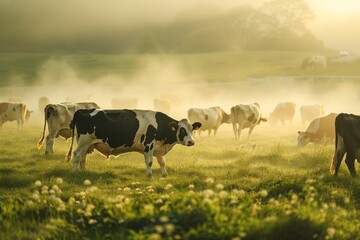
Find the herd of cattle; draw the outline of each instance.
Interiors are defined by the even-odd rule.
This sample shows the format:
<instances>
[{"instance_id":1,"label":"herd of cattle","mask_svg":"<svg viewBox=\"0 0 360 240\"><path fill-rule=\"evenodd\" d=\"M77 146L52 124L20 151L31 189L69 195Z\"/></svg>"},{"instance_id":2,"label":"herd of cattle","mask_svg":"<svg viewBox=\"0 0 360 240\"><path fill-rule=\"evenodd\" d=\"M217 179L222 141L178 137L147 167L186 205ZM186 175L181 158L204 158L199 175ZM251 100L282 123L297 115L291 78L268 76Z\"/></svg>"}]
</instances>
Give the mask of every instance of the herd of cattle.
<instances>
[{"instance_id":1,"label":"herd of cattle","mask_svg":"<svg viewBox=\"0 0 360 240\"><path fill-rule=\"evenodd\" d=\"M236 105L232 107L229 114L218 106L207 108L188 108L188 119L176 120L168 116L169 106L155 98L154 103L158 104L158 108L163 107L162 111L142 110L131 110L119 105L120 103L113 100L114 109L103 110L94 102L50 104L48 99L44 97L39 99L38 105L44 111L44 125L42 136L37 145L39 149L43 146L45 140L45 154L54 154L54 140L60 136L66 139L72 138L71 146L66 158L69 162L71 158L75 132L78 145L74 151L73 172L79 167L85 170L86 156L95 149L107 157L127 152L138 152L144 155L147 168L147 176L152 174L151 167L154 156L160 164L162 176L167 175L165 160L165 155L177 144L192 147L195 143L192 133L204 131L208 131L209 136L213 130L215 136L221 124L232 124L235 138L240 139L242 129L249 128L248 139L256 126L262 122L267 122L271 125L276 125L279 121L284 126L288 121L291 125L295 114L296 103L291 102L284 102L277 104L272 112L267 118L263 117L258 103ZM339 114L331 113L325 116L323 106L319 104L305 105L300 107L301 120L303 125L309 122L307 130L298 132L297 146L302 147L310 143L317 143L335 140L335 153L331 166L331 172L336 176L341 162L346 152L346 163L351 174L356 175L354 164L356 158L360 160L360 117L349 114ZM26 104L17 102L0 102L0 126L7 121L17 121L18 127L23 126L24 122L31 112L27 109ZM130 98L127 104L138 104ZM48 133L45 139L46 125Z\"/></svg>"},{"instance_id":2,"label":"herd of cattle","mask_svg":"<svg viewBox=\"0 0 360 240\"><path fill-rule=\"evenodd\" d=\"M340 51L337 55L333 56L315 55L310 56L306 57L302 60L300 68L303 70L308 70L325 69L327 68L329 63L344 63L358 60L358 57L354 55L350 55L349 52L345 51Z\"/></svg>"}]
</instances>

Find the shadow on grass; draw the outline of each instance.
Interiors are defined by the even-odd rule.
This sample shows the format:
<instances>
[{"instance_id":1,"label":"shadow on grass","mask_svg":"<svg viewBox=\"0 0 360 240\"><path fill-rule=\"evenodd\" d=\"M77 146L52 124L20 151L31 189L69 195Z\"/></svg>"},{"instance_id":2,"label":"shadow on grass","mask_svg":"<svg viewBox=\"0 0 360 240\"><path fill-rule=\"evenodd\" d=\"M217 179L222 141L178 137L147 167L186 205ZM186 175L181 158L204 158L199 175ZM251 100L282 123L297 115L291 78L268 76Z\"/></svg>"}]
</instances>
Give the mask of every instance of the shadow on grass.
<instances>
[{"instance_id":1,"label":"shadow on grass","mask_svg":"<svg viewBox=\"0 0 360 240\"><path fill-rule=\"evenodd\" d=\"M3 188L11 189L12 188L18 188L27 187L31 185L35 180L35 177L33 177L25 175L20 175L10 174L6 176L0 176L0 187Z\"/></svg>"},{"instance_id":2,"label":"shadow on grass","mask_svg":"<svg viewBox=\"0 0 360 240\"><path fill-rule=\"evenodd\" d=\"M291 239L312 239L321 232L323 227L319 225L315 224L315 223L308 219L302 219L296 216L292 216L287 218L282 219L281 222L272 227L270 227L256 231L249 233L246 237L246 239L279 239L277 240L285 239L289 239L289 236L291 236Z\"/></svg>"}]
</instances>

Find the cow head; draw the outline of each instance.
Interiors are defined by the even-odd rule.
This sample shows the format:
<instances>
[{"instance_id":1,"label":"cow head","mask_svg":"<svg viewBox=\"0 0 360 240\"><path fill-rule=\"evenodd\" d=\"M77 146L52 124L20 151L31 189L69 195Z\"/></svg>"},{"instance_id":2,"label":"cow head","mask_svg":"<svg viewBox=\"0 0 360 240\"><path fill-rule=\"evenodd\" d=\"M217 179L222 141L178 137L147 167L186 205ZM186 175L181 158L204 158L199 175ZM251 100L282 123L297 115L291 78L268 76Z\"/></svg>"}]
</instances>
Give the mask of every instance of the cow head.
<instances>
[{"instance_id":1,"label":"cow head","mask_svg":"<svg viewBox=\"0 0 360 240\"><path fill-rule=\"evenodd\" d=\"M170 127L174 132L175 130L176 134L177 142L183 145L188 146L192 146L196 143L195 142L192 136L192 131L195 130L199 129L201 127L201 123L200 122L196 122L192 124L186 119L183 119L178 122L179 123L173 122L170 123Z\"/></svg>"},{"instance_id":2,"label":"cow head","mask_svg":"<svg viewBox=\"0 0 360 240\"><path fill-rule=\"evenodd\" d=\"M304 132L298 131L297 146L298 147L303 147L307 145L310 141L310 134L306 132Z\"/></svg>"}]
</instances>

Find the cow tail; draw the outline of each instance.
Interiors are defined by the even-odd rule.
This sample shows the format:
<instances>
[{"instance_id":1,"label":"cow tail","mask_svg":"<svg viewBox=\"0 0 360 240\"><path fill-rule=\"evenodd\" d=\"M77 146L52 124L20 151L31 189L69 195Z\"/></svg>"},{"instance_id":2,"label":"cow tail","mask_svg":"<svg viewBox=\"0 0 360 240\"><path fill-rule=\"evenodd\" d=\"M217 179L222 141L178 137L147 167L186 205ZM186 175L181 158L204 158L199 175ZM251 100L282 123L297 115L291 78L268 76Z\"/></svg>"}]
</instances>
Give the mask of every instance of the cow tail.
<instances>
[{"instance_id":1,"label":"cow tail","mask_svg":"<svg viewBox=\"0 0 360 240\"><path fill-rule=\"evenodd\" d=\"M44 126L42 136L37 145L37 148L40 149L42 148L44 142L46 127L46 123L49 116L51 112L50 111L50 105L47 105L44 109ZM49 110L49 114L48 112Z\"/></svg>"},{"instance_id":2,"label":"cow tail","mask_svg":"<svg viewBox=\"0 0 360 240\"><path fill-rule=\"evenodd\" d=\"M66 155L66 159L65 157L66 162L70 162L71 158L73 145L74 141L75 130L75 126L77 121L77 113L76 111L73 117L73 119L70 124L70 128L72 133L72 138L70 148L67 154Z\"/></svg>"}]
</instances>

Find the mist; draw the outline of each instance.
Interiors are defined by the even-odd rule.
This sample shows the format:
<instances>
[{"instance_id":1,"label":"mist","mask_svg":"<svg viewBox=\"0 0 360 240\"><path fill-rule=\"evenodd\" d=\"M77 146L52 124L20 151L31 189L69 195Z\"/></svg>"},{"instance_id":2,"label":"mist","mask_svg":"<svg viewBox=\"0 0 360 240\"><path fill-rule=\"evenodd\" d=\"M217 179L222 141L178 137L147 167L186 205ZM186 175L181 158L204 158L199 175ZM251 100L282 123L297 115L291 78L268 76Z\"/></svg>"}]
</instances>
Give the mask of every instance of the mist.
<instances>
[{"instance_id":1,"label":"mist","mask_svg":"<svg viewBox=\"0 0 360 240\"><path fill-rule=\"evenodd\" d=\"M171 44L181 44L171 39L175 32L181 33L178 37L182 35L193 35L197 30L192 33L191 29L202 18L214 18L215 21L204 27L208 29L218 25L217 29L225 29L231 23L225 22L222 18L233 10L243 6L249 6L254 9L259 9L264 3L269 2L264 0L252 1L244 0L240 1L230 0L225 1L201 0L168 1L164 0L147 1L143 0L127 1L120 1L112 0L101 2L94 0L55 1L39 0L33 1L27 0L23 1L17 0L0 0L0 51L25 51L29 52L40 51L85 51L115 53L132 52L136 46L136 42L142 41L144 35L154 35L156 40L159 41L165 51L176 51L180 49ZM360 6L354 1L349 0L339 3L335 0L329 1L308 0L309 5L315 16L313 20L307 24L309 30L323 42L325 47L356 52L360 51L357 43L360 39L360 32L353 28L348 28L349 24L357 22ZM220 49L225 50L234 49L234 47L221 45ZM190 29L188 25L184 25L185 20L191 20ZM235 45L232 43L225 43L230 40L224 38L225 44ZM184 32L183 26L189 29ZM187 51L194 51L194 48Z\"/></svg>"},{"instance_id":2,"label":"mist","mask_svg":"<svg viewBox=\"0 0 360 240\"><path fill-rule=\"evenodd\" d=\"M42 109L38 109L37 102L40 96L48 96L52 103L87 101L94 101L104 108L111 108L111 98L137 98L139 109L153 109L153 99L160 98L168 100L172 106L170 115L178 119L186 117L189 107L202 107L221 106L228 114L233 105L259 102L264 117L268 117L279 102L292 101L297 104L296 121L298 125L300 120L298 110L301 105L319 103L324 105L325 113L338 112L360 113L358 105L360 88L356 82L339 77L341 81L334 80L321 76L318 84L307 72L297 72L300 59L290 68L296 73L293 77L284 71L283 76L261 76L234 78L208 82L204 74L211 65L212 59L205 59L202 71L195 74L186 70L179 62L160 57L166 55L193 56L192 54L252 51L289 51L300 52L300 55L337 53L339 51L349 51L352 55L359 51L360 31L347 27L360 20L356 10L360 8L354 1L346 1L347 6L355 6L352 10L336 12L336 1L308 1L309 7L302 10L310 16L314 13L314 18L301 18L287 30L272 16L264 14L261 9L267 1L215 1L210 0L204 1L169 1L163 0L147 1L143 0L123 1L110 0L105 2L90 0L60 1L36 0L37 1L0 0L0 52L10 59L17 54L28 53L46 53L55 57L45 58L29 68L31 60L25 58L7 64L5 59L2 63L7 74L1 81L6 87L1 88L1 102L11 99L19 99L27 104L29 109L35 111L34 120L42 119ZM127 65L101 69L93 75L91 71L85 76L69 58L61 58L62 54L74 54L69 57L76 58L76 54L96 58L97 54L128 54L147 56L138 63L139 67L130 74L119 74ZM31 85L28 77L10 64L23 65L23 70L31 72ZM225 74L235 74L226 72L227 66L222 59L217 61L219 65L223 64ZM298 80L300 75L308 76L308 79ZM234 63L238 68L242 68L244 63ZM268 60L259 58L260 63ZM288 65L280 69L288 70Z\"/></svg>"}]
</instances>

